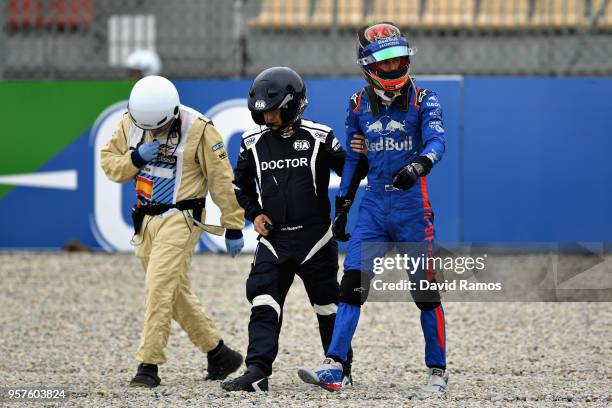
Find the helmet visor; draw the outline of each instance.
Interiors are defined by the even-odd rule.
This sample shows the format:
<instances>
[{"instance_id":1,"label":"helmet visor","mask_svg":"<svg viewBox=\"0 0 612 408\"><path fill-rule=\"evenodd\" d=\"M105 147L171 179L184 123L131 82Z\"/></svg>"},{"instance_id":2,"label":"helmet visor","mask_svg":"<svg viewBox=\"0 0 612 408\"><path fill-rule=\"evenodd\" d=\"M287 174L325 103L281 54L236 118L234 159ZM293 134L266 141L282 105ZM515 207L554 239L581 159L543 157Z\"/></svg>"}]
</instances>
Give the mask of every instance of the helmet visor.
<instances>
[{"instance_id":1,"label":"helmet visor","mask_svg":"<svg viewBox=\"0 0 612 408\"><path fill-rule=\"evenodd\" d=\"M394 39L393 44L385 43L382 44L378 43L374 43L367 46L365 50L361 54L361 58L358 59L358 64L363 66L393 58L400 57L411 56L416 53L416 48L410 48L407 43L403 38L398 39Z\"/></svg>"},{"instance_id":2,"label":"helmet visor","mask_svg":"<svg viewBox=\"0 0 612 408\"><path fill-rule=\"evenodd\" d=\"M366 65L398 57L403 57L408 56L414 54L411 49L406 46L396 46L388 48L383 49L374 52L369 56L361 59L360 62L361 65Z\"/></svg>"},{"instance_id":3,"label":"helmet visor","mask_svg":"<svg viewBox=\"0 0 612 408\"><path fill-rule=\"evenodd\" d=\"M378 71L378 74L384 77L394 78L396 73L398 77L404 74L407 66L409 62L409 56L397 57L397 65L395 71L390 71L381 67L382 63L375 63L368 65L376 71ZM389 61L389 59L387 59L382 62Z\"/></svg>"}]
</instances>

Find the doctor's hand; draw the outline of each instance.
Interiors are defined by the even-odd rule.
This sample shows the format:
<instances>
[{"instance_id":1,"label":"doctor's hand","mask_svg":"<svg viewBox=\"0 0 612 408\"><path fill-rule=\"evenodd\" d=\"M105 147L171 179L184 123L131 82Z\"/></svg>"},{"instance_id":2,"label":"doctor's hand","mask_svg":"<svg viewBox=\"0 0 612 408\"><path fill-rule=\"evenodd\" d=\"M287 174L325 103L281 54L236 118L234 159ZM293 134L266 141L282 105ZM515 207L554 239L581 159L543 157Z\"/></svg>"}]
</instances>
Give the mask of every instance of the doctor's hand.
<instances>
[{"instance_id":1,"label":"doctor's hand","mask_svg":"<svg viewBox=\"0 0 612 408\"><path fill-rule=\"evenodd\" d=\"M265 237L269 234L269 230L267 228L265 224L272 225L272 222L268 216L264 214L261 214L255 218L253 223L255 229L257 233Z\"/></svg>"},{"instance_id":2,"label":"doctor's hand","mask_svg":"<svg viewBox=\"0 0 612 408\"><path fill-rule=\"evenodd\" d=\"M356 153L363 154L363 155L367 154L367 145L366 145L364 136L361 134L355 134L351 140L350 143L351 150Z\"/></svg>"}]
</instances>

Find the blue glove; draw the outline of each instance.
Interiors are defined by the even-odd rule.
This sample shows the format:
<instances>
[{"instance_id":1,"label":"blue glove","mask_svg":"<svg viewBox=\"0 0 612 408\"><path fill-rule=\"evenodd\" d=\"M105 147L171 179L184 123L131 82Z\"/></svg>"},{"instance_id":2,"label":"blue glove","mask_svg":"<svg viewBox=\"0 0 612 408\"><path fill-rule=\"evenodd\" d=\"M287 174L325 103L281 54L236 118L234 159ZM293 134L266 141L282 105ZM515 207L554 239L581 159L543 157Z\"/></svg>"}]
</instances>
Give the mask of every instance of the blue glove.
<instances>
[{"instance_id":1,"label":"blue glove","mask_svg":"<svg viewBox=\"0 0 612 408\"><path fill-rule=\"evenodd\" d=\"M155 139L152 143L142 144L137 149L132 152L132 160L133 164L137 167L141 167L155 159L159 151L160 143Z\"/></svg>"},{"instance_id":2,"label":"blue glove","mask_svg":"<svg viewBox=\"0 0 612 408\"><path fill-rule=\"evenodd\" d=\"M147 144L143 144L138 148L138 152L143 159L147 162L149 162L156 158L159 151L159 147L160 145L159 141L155 140L152 142Z\"/></svg>"},{"instance_id":3,"label":"blue glove","mask_svg":"<svg viewBox=\"0 0 612 408\"><path fill-rule=\"evenodd\" d=\"M233 257L240 253L244 246L244 241L242 233L240 230L235 230L227 229L225 235L225 240L227 252Z\"/></svg>"}]
</instances>

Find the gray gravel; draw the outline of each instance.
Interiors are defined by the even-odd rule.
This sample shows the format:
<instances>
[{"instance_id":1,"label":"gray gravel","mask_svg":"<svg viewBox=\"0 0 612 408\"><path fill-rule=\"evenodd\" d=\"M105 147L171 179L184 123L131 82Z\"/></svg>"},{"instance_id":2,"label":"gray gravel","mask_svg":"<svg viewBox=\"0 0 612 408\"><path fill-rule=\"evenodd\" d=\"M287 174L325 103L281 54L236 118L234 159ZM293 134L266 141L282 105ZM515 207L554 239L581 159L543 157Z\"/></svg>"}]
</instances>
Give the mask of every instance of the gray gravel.
<instances>
[{"instance_id":1,"label":"gray gravel","mask_svg":"<svg viewBox=\"0 0 612 408\"><path fill-rule=\"evenodd\" d=\"M143 310L143 273L132 255L41 253L17 253L0 253L0 387L60 387L76 393L64 402L44 405L95 407L120 406L230 406L241 407L264 406L334 407L347 406L391 406L475 407L508 405L519 407L612 406L612 303L446 303L448 357L451 376L449 393L441 397L423 395L418 390L425 377L418 309L411 303L369 303L364 308L355 341L355 387L342 393L328 393L302 383L295 374L296 366L313 366L322 359L314 312L309 305L301 282L297 279L287 299L279 352L269 394L225 393L217 382L204 382L205 357L189 341L178 325L174 324L167 352L169 361L161 369L162 385L154 390L133 389L126 386L138 365L133 358L139 340ZM244 287L251 256L241 256L235 261L226 256L205 254L195 256L190 275L196 292L220 327L227 343L242 352L246 351L249 310ZM23 403L16 406L44 404Z\"/></svg>"}]
</instances>

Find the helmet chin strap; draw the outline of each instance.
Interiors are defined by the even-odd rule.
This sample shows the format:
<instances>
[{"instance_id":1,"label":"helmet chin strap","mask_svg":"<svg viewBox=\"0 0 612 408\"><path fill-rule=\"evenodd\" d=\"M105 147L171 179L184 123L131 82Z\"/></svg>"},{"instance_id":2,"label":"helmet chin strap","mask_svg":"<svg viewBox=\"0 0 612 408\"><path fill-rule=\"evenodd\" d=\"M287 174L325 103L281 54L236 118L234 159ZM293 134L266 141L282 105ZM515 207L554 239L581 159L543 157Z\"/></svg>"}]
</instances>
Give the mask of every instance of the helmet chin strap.
<instances>
[{"instance_id":1,"label":"helmet chin strap","mask_svg":"<svg viewBox=\"0 0 612 408\"><path fill-rule=\"evenodd\" d=\"M296 119L291 122L287 123L282 123L282 119L280 125L273 123L265 123L272 133L277 134L281 137L286 138L290 137L294 132L294 126L299 120L299 114ZM293 100L293 95L288 94L283 101L279 109L285 109L287 102ZM280 117L282 118L282 113Z\"/></svg>"},{"instance_id":2,"label":"helmet chin strap","mask_svg":"<svg viewBox=\"0 0 612 408\"><path fill-rule=\"evenodd\" d=\"M380 97L382 104L389 105L401 94L401 90L392 91L380 89L373 86L374 92ZM414 88L414 84L410 75L410 65L408 65L407 72L408 76L408 80Z\"/></svg>"},{"instance_id":3,"label":"helmet chin strap","mask_svg":"<svg viewBox=\"0 0 612 408\"><path fill-rule=\"evenodd\" d=\"M182 136L181 128L182 122L179 114L176 118L174 118L169 122L165 125L158 129L150 131L152 137L155 138L159 137L165 134L166 138L165 144L169 146L174 146L174 148L170 154L170 155L174 154L180 143ZM144 138L144 131L143 136Z\"/></svg>"},{"instance_id":4,"label":"helmet chin strap","mask_svg":"<svg viewBox=\"0 0 612 408\"><path fill-rule=\"evenodd\" d=\"M390 105L397 96L399 96L401 91L386 91L381 89L375 88L373 88L375 93L379 96L383 104L388 105Z\"/></svg>"},{"instance_id":5,"label":"helmet chin strap","mask_svg":"<svg viewBox=\"0 0 612 408\"><path fill-rule=\"evenodd\" d=\"M281 129L281 126L277 126L272 124L266 124L266 125L270 130L270 131L273 135L277 135L283 138L287 138L293 135L294 131L293 127L293 123L286 126Z\"/></svg>"},{"instance_id":6,"label":"helmet chin strap","mask_svg":"<svg viewBox=\"0 0 612 408\"><path fill-rule=\"evenodd\" d=\"M165 124L158 128L150 130L151 134L158 136L165 133L166 132L171 130L175 123L176 119L173 118Z\"/></svg>"}]
</instances>

